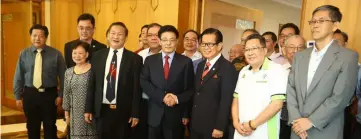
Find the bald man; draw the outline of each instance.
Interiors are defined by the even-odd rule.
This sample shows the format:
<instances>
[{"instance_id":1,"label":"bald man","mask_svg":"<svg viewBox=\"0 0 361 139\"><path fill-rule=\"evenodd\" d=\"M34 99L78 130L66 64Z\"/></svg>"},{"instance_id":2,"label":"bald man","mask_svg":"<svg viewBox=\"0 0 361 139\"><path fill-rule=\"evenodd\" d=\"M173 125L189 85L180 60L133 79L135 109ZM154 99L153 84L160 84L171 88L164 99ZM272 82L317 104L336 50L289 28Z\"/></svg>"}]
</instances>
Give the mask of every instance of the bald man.
<instances>
[{"instance_id":1,"label":"bald man","mask_svg":"<svg viewBox=\"0 0 361 139\"><path fill-rule=\"evenodd\" d=\"M229 52L229 61L232 61L236 58L240 56L244 56L243 52L244 46L243 48L241 44L236 44L232 46Z\"/></svg>"}]
</instances>

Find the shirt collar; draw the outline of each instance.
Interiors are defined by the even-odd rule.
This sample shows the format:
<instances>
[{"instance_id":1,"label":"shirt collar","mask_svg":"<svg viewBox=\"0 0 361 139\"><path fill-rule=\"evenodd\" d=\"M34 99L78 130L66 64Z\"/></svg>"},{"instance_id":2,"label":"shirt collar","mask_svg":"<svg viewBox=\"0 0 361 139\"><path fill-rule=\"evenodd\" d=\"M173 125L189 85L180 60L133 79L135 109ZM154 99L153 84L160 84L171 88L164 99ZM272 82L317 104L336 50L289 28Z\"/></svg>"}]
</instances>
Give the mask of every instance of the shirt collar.
<instances>
[{"instance_id":1,"label":"shirt collar","mask_svg":"<svg viewBox=\"0 0 361 139\"><path fill-rule=\"evenodd\" d=\"M208 62L212 65L210 67L215 64L217 60L221 57L221 53L220 52L217 56L212 59L213 60L208 61L208 58L207 61Z\"/></svg>"},{"instance_id":2,"label":"shirt collar","mask_svg":"<svg viewBox=\"0 0 361 139\"><path fill-rule=\"evenodd\" d=\"M38 51L37 50L37 48L36 47L32 45L31 47L31 51L34 52ZM48 48L47 44L46 47L45 45L42 49L42 52L45 52Z\"/></svg>"},{"instance_id":3,"label":"shirt collar","mask_svg":"<svg viewBox=\"0 0 361 139\"><path fill-rule=\"evenodd\" d=\"M171 52L173 53L168 54L169 58L172 59L173 59L175 52ZM162 57L163 59L166 55L164 52L160 52L162 53Z\"/></svg>"},{"instance_id":4,"label":"shirt collar","mask_svg":"<svg viewBox=\"0 0 361 139\"><path fill-rule=\"evenodd\" d=\"M274 50L273 53L268 57L271 59L272 59L276 58L280 56L280 53L276 53Z\"/></svg>"},{"instance_id":5,"label":"shirt collar","mask_svg":"<svg viewBox=\"0 0 361 139\"><path fill-rule=\"evenodd\" d=\"M263 64L260 66L259 70L268 70L269 66L269 62L270 62L269 58L265 57ZM249 66L248 70L252 70L252 66Z\"/></svg>"},{"instance_id":6,"label":"shirt collar","mask_svg":"<svg viewBox=\"0 0 361 139\"><path fill-rule=\"evenodd\" d=\"M124 49L125 46L124 46L121 48L116 50L118 51L117 54L122 53L123 53ZM114 52L115 49L114 49L110 47L108 48L110 48L110 52Z\"/></svg>"},{"instance_id":7,"label":"shirt collar","mask_svg":"<svg viewBox=\"0 0 361 139\"><path fill-rule=\"evenodd\" d=\"M150 48L146 48L145 51L147 52L148 56L153 54L150 50ZM162 50L161 50L157 53L162 53Z\"/></svg>"},{"instance_id":8,"label":"shirt collar","mask_svg":"<svg viewBox=\"0 0 361 139\"><path fill-rule=\"evenodd\" d=\"M317 50L316 46L313 47L312 55L313 54L317 54L319 56L323 56L327 51L329 47L330 47L334 40L331 41L331 42L326 45L326 47L325 47L320 51Z\"/></svg>"},{"instance_id":9,"label":"shirt collar","mask_svg":"<svg viewBox=\"0 0 361 139\"><path fill-rule=\"evenodd\" d=\"M202 56L200 52L196 51L192 56L192 57L201 58L202 58ZM186 56L185 51L181 54L185 56Z\"/></svg>"}]
</instances>

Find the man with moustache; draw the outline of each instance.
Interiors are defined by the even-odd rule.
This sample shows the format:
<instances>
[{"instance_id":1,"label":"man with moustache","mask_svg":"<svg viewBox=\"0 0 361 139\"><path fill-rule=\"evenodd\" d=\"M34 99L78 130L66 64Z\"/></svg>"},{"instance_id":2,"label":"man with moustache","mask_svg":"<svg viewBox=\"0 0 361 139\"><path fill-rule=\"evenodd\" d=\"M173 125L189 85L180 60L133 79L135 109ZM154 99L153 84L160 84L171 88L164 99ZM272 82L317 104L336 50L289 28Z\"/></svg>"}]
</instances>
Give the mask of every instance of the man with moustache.
<instances>
[{"instance_id":1,"label":"man with moustache","mask_svg":"<svg viewBox=\"0 0 361 139\"><path fill-rule=\"evenodd\" d=\"M200 51L205 59L198 66L195 78L195 88L196 90L194 95L192 108L191 135L191 139L222 138L228 125L230 114L230 108L232 101L232 96L236 84L237 76L237 72L232 64L222 56L221 51L223 47L223 38L222 34L219 30L212 28L208 28L202 32L201 36Z\"/></svg>"},{"instance_id":2,"label":"man with moustache","mask_svg":"<svg viewBox=\"0 0 361 139\"><path fill-rule=\"evenodd\" d=\"M189 101L194 92L194 80L193 65L191 59L175 52L178 42L179 33L175 27L170 25L165 25L160 28L158 35L161 41L160 45L162 46L162 52L154 55L148 56L144 63L144 67L141 73L140 83L144 91L149 97L149 110L148 114L149 120L148 119L149 129L149 139L183 139L182 120L185 110L188 106Z\"/></svg>"},{"instance_id":3,"label":"man with moustache","mask_svg":"<svg viewBox=\"0 0 361 139\"><path fill-rule=\"evenodd\" d=\"M311 28L312 36L316 43L314 47L308 48L296 54L292 63L292 68L289 74L287 93L287 105L289 117L288 124L292 125L291 139L295 139L299 138L306 139L343 139L344 109L349 103L354 93L357 82L358 68L357 62L359 57L357 53L351 50L339 46L333 39L333 32L339 27L342 17L341 11L337 7L330 5L324 5L315 9L312 14L312 18L309 22Z\"/></svg>"},{"instance_id":4,"label":"man with moustache","mask_svg":"<svg viewBox=\"0 0 361 139\"><path fill-rule=\"evenodd\" d=\"M140 77L140 73L142 66L142 58L138 55L124 48L124 45L128 35L128 30L123 22L113 22L107 30L106 35L110 48L100 50L93 55L92 60L91 76L89 80L89 86L86 101L84 118L87 123L95 122L99 139L122 139L129 138L131 134L130 128L136 126L139 120L139 105L141 100Z\"/></svg>"},{"instance_id":5,"label":"man with moustache","mask_svg":"<svg viewBox=\"0 0 361 139\"><path fill-rule=\"evenodd\" d=\"M88 42L86 43L90 44L89 51L89 58L91 58L91 55L95 52L101 49L106 48L106 45L101 43L94 39L93 40L93 36L95 28L95 19L91 14L85 13L78 17L77 22L78 23L77 28L79 36L79 39L74 40L66 43L64 48L64 52L65 60L67 67L68 68L75 66L75 64L72 59L72 51L75 46L79 40L81 41Z\"/></svg>"},{"instance_id":6,"label":"man with moustache","mask_svg":"<svg viewBox=\"0 0 361 139\"><path fill-rule=\"evenodd\" d=\"M36 24L31 27L29 32L30 34L32 45L21 52L17 64L14 77L14 93L17 107L23 109L26 117L27 131L29 139L40 139L41 128L41 124L43 124L44 132L44 139L53 139L57 138L56 116L57 107L55 106L61 105L63 94L63 89L64 75L66 67L63 57L59 51L51 47L46 45L46 41L49 34L47 27L39 24ZM60 88L58 92L57 87L60 83Z\"/></svg>"}]
</instances>

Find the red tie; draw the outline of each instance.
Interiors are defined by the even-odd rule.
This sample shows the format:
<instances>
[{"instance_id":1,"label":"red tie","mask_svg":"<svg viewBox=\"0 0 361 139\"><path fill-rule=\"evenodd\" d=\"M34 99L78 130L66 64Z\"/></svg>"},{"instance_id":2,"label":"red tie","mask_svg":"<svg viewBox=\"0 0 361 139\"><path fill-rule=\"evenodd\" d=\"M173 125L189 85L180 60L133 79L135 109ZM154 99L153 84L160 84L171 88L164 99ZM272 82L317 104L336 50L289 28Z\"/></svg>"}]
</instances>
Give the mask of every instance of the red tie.
<instances>
[{"instance_id":1,"label":"red tie","mask_svg":"<svg viewBox=\"0 0 361 139\"><path fill-rule=\"evenodd\" d=\"M169 69L170 71L169 65L169 61L168 63L169 56L166 55L164 58L165 58L164 69L164 76L166 80L168 79Z\"/></svg>"},{"instance_id":2,"label":"red tie","mask_svg":"<svg viewBox=\"0 0 361 139\"><path fill-rule=\"evenodd\" d=\"M209 71L209 67L211 66L210 62L207 62L203 72L202 74L202 78L201 85L203 80L203 79L207 74Z\"/></svg>"}]
</instances>

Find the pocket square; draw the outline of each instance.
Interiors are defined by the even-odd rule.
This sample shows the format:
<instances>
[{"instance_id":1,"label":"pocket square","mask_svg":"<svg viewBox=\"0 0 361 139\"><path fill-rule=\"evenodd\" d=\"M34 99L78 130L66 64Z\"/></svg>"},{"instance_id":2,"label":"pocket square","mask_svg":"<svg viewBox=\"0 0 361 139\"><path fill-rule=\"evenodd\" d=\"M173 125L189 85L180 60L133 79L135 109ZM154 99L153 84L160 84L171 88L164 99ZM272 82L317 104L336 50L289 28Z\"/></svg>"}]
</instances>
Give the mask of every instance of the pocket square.
<instances>
[{"instance_id":1,"label":"pocket square","mask_svg":"<svg viewBox=\"0 0 361 139\"><path fill-rule=\"evenodd\" d=\"M216 78L214 79L218 78L218 76L216 73L212 78Z\"/></svg>"}]
</instances>

